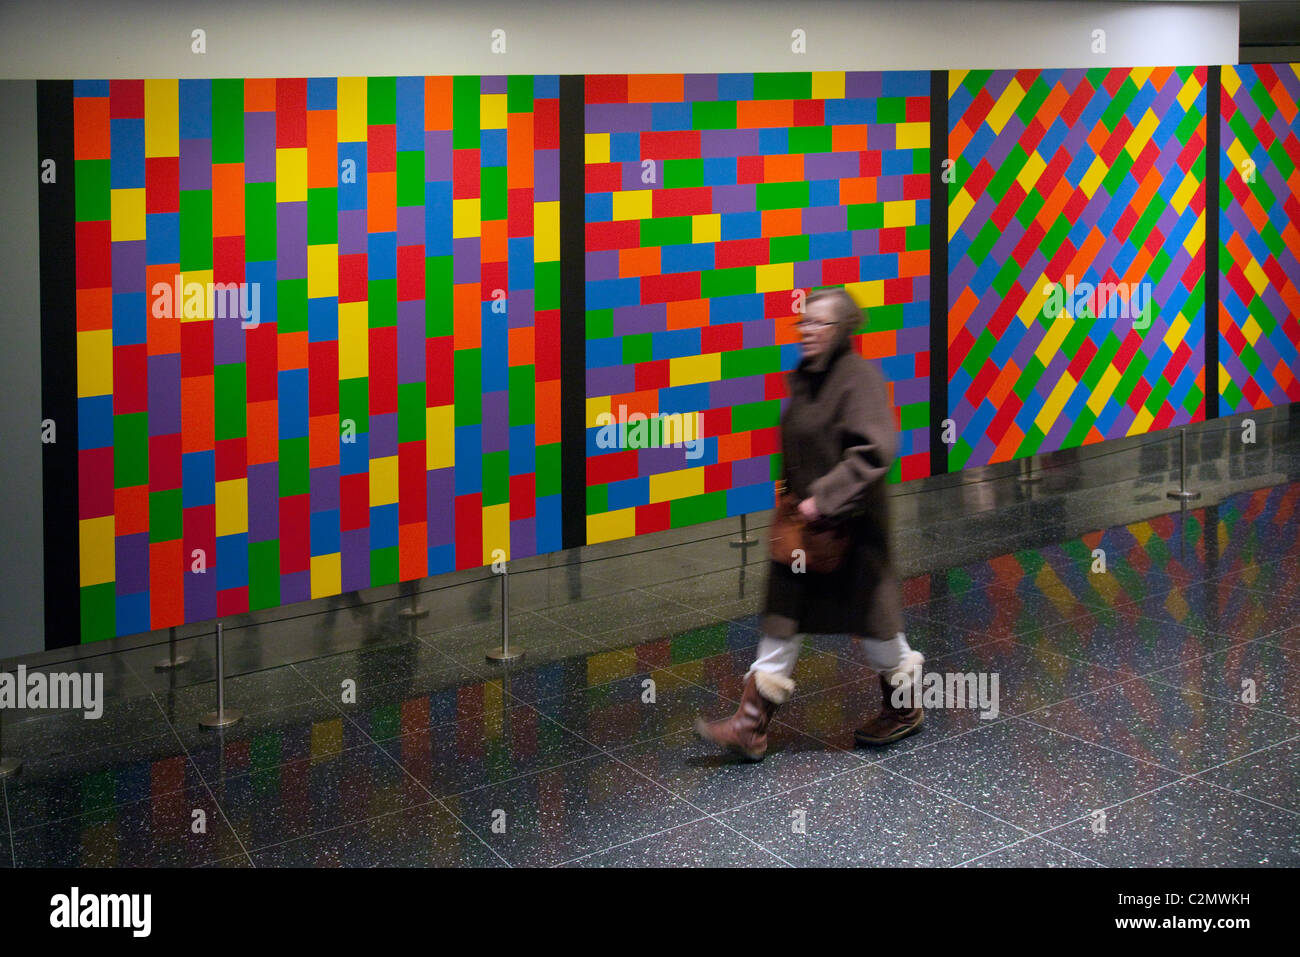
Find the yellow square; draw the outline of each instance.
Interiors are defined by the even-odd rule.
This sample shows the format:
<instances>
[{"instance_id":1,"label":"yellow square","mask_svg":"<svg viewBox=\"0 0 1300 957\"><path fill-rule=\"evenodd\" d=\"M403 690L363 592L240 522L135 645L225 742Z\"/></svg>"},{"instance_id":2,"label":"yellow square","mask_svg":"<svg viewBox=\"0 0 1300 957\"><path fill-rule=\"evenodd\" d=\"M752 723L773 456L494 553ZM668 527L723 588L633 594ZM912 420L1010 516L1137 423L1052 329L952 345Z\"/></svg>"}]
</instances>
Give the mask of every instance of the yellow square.
<instances>
[{"instance_id":1,"label":"yellow square","mask_svg":"<svg viewBox=\"0 0 1300 957\"><path fill-rule=\"evenodd\" d=\"M507 94L480 94L479 122L480 129L505 129L507 125Z\"/></svg>"},{"instance_id":2,"label":"yellow square","mask_svg":"<svg viewBox=\"0 0 1300 957\"><path fill-rule=\"evenodd\" d=\"M113 370L112 329L83 331L77 333L77 396L82 397L109 395L113 393Z\"/></svg>"},{"instance_id":3,"label":"yellow square","mask_svg":"<svg viewBox=\"0 0 1300 957\"><path fill-rule=\"evenodd\" d=\"M341 556L339 552L325 555L311 557L311 597L315 598L333 596L341 593Z\"/></svg>"},{"instance_id":4,"label":"yellow square","mask_svg":"<svg viewBox=\"0 0 1300 957\"><path fill-rule=\"evenodd\" d=\"M453 199L453 238L474 238L481 236L481 202L479 198Z\"/></svg>"},{"instance_id":5,"label":"yellow square","mask_svg":"<svg viewBox=\"0 0 1300 957\"><path fill-rule=\"evenodd\" d=\"M589 133L584 136L585 152L585 162L593 164L602 164L610 162L610 135L606 133Z\"/></svg>"},{"instance_id":6,"label":"yellow square","mask_svg":"<svg viewBox=\"0 0 1300 957\"><path fill-rule=\"evenodd\" d=\"M557 262L559 258L559 201L554 201L534 202L534 262Z\"/></svg>"},{"instance_id":7,"label":"yellow square","mask_svg":"<svg viewBox=\"0 0 1300 957\"><path fill-rule=\"evenodd\" d=\"M115 518L110 516L79 520L80 556L81 560L80 579L81 586L104 584L115 580Z\"/></svg>"},{"instance_id":8,"label":"yellow square","mask_svg":"<svg viewBox=\"0 0 1300 957\"><path fill-rule=\"evenodd\" d=\"M369 476L370 494L370 503L372 507L397 503L398 497L398 456L389 456L371 460Z\"/></svg>"},{"instance_id":9,"label":"yellow square","mask_svg":"<svg viewBox=\"0 0 1300 957\"><path fill-rule=\"evenodd\" d=\"M846 284L845 289L861 308L868 309L884 305L884 280L867 280L854 283Z\"/></svg>"},{"instance_id":10,"label":"yellow square","mask_svg":"<svg viewBox=\"0 0 1300 957\"><path fill-rule=\"evenodd\" d=\"M368 302L356 302L340 303L338 307L339 337L339 376L341 380L368 377Z\"/></svg>"},{"instance_id":11,"label":"yellow square","mask_svg":"<svg viewBox=\"0 0 1300 957\"><path fill-rule=\"evenodd\" d=\"M845 97L845 75L843 71L830 71L828 72L812 72L812 78L811 95L813 99L839 99Z\"/></svg>"},{"instance_id":12,"label":"yellow square","mask_svg":"<svg viewBox=\"0 0 1300 957\"><path fill-rule=\"evenodd\" d=\"M454 417L454 405L426 408L426 469L431 471L437 469L448 468L455 465Z\"/></svg>"},{"instance_id":13,"label":"yellow square","mask_svg":"<svg viewBox=\"0 0 1300 957\"><path fill-rule=\"evenodd\" d=\"M586 398L586 428L592 428L602 426L598 416L611 414L611 396Z\"/></svg>"},{"instance_id":14,"label":"yellow square","mask_svg":"<svg viewBox=\"0 0 1300 957\"><path fill-rule=\"evenodd\" d=\"M179 112L178 79L145 79L144 84L145 158L179 157Z\"/></svg>"},{"instance_id":15,"label":"yellow square","mask_svg":"<svg viewBox=\"0 0 1300 957\"><path fill-rule=\"evenodd\" d=\"M146 239L145 226L145 188L136 189L110 189L110 223L111 241L134 241Z\"/></svg>"},{"instance_id":16,"label":"yellow square","mask_svg":"<svg viewBox=\"0 0 1300 957\"><path fill-rule=\"evenodd\" d=\"M504 503L482 508L482 560L485 565L501 560L508 561L510 557L510 538L509 503Z\"/></svg>"},{"instance_id":17,"label":"yellow square","mask_svg":"<svg viewBox=\"0 0 1300 957\"><path fill-rule=\"evenodd\" d=\"M1027 158L1025 163L1016 177L1016 181L1026 193L1031 192L1047 165L1035 149Z\"/></svg>"},{"instance_id":18,"label":"yellow square","mask_svg":"<svg viewBox=\"0 0 1300 957\"><path fill-rule=\"evenodd\" d=\"M883 203L883 226L888 227L902 227L916 225L915 200L899 200L897 201L888 201Z\"/></svg>"},{"instance_id":19,"label":"yellow square","mask_svg":"<svg viewBox=\"0 0 1300 957\"><path fill-rule=\"evenodd\" d=\"M309 298L329 298L338 296L338 245L307 245L307 294Z\"/></svg>"},{"instance_id":20,"label":"yellow square","mask_svg":"<svg viewBox=\"0 0 1300 957\"><path fill-rule=\"evenodd\" d=\"M307 172L308 168L306 148L284 148L276 150L276 202L304 202L307 198Z\"/></svg>"},{"instance_id":21,"label":"yellow square","mask_svg":"<svg viewBox=\"0 0 1300 957\"><path fill-rule=\"evenodd\" d=\"M930 144L929 129L929 124L921 122L904 122L896 125L895 132L895 147L901 149L928 148Z\"/></svg>"},{"instance_id":22,"label":"yellow square","mask_svg":"<svg viewBox=\"0 0 1300 957\"><path fill-rule=\"evenodd\" d=\"M653 193L649 190L635 190L631 191L621 191L612 193L612 220L620 221L651 218L653 207Z\"/></svg>"},{"instance_id":23,"label":"yellow square","mask_svg":"<svg viewBox=\"0 0 1300 957\"><path fill-rule=\"evenodd\" d=\"M966 188L962 186L949 204L949 241L953 238L974 206L975 201Z\"/></svg>"},{"instance_id":24,"label":"yellow square","mask_svg":"<svg viewBox=\"0 0 1300 957\"><path fill-rule=\"evenodd\" d=\"M601 513L587 516L587 544L593 544L633 536L635 532L635 508L628 508L611 512Z\"/></svg>"},{"instance_id":25,"label":"yellow square","mask_svg":"<svg viewBox=\"0 0 1300 957\"><path fill-rule=\"evenodd\" d=\"M717 381L721 379L721 353L707 353L702 355L673 358L669 359L670 386L686 385Z\"/></svg>"},{"instance_id":26,"label":"yellow square","mask_svg":"<svg viewBox=\"0 0 1300 957\"><path fill-rule=\"evenodd\" d=\"M720 214L696 214L691 217L692 223L692 243L698 243L717 242L721 240Z\"/></svg>"},{"instance_id":27,"label":"yellow square","mask_svg":"<svg viewBox=\"0 0 1300 957\"><path fill-rule=\"evenodd\" d=\"M755 292L762 293L794 289L793 268L793 263L777 263L756 266L756 281Z\"/></svg>"},{"instance_id":28,"label":"yellow square","mask_svg":"<svg viewBox=\"0 0 1300 957\"><path fill-rule=\"evenodd\" d=\"M652 474L649 478L649 494L648 501L652 504L704 494L704 469L699 467L666 473Z\"/></svg>"},{"instance_id":29,"label":"yellow square","mask_svg":"<svg viewBox=\"0 0 1300 957\"><path fill-rule=\"evenodd\" d=\"M217 537L248 532L247 480L242 478L215 482L215 529Z\"/></svg>"},{"instance_id":30,"label":"yellow square","mask_svg":"<svg viewBox=\"0 0 1300 957\"><path fill-rule=\"evenodd\" d=\"M344 77L337 80L337 118L336 125L339 142L365 142L368 136L367 115L367 77Z\"/></svg>"}]
</instances>

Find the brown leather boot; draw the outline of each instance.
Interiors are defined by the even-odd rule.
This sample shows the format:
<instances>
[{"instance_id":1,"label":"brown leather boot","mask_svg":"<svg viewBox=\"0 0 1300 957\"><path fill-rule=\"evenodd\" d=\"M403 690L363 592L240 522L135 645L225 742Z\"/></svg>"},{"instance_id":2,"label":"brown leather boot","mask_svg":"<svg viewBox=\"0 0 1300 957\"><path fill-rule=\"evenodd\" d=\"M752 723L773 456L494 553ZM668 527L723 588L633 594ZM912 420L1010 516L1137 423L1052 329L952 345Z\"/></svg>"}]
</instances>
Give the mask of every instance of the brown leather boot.
<instances>
[{"instance_id":1,"label":"brown leather boot","mask_svg":"<svg viewBox=\"0 0 1300 957\"><path fill-rule=\"evenodd\" d=\"M920 701L921 689L919 681L914 681L924 660L920 653L912 652L908 659L901 663L900 668L880 675L880 684L882 695L882 710L874 719L853 733L857 744L868 746L880 746L889 744L922 730L923 712ZM911 695L910 708L893 706L893 699L896 689L890 677L906 673L906 682L912 683Z\"/></svg>"},{"instance_id":2,"label":"brown leather boot","mask_svg":"<svg viewBox=\"0 0 1300 957\"><path fill-rule=\"evenodd\" d=\"M710 722L697 717L694 727L700 737L739 754L751 761L759 761L764 757L767 747L767 727L780 705L788 701L795 684L790 678L766 672L753 672L747 677L738 709L731 717Z\"/></svg>"}]
</instances>

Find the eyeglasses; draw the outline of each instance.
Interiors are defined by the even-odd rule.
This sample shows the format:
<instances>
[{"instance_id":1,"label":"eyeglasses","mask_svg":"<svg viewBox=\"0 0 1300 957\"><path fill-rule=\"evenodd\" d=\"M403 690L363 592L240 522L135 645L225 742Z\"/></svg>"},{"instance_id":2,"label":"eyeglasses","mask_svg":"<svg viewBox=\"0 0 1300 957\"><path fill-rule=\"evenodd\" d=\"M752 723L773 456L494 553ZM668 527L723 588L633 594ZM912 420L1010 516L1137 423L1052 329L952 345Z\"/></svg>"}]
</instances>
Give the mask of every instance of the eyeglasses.
<instances>
[{"instance_id":1,"label":"eyeglasses","mask_svg":"<svg viewBox=\"0 0 1300 957\"><path fill-rule=\"evenodd\" d=\"M796 326L801 329L806 329L810 331L817 331L831 327L834 323L818 320L801 319L796 321Z\"/></svg>"}]
</instances>

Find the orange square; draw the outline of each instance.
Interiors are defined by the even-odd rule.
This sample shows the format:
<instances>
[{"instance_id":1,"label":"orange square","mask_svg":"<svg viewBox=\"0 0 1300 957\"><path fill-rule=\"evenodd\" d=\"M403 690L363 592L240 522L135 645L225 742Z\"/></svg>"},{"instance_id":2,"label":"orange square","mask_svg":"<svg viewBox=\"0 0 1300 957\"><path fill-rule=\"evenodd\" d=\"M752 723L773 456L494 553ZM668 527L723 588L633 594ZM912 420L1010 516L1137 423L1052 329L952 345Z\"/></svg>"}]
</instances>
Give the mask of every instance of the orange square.
<instances>
[{"instance_id":1,"label":"orange square","mask_svg":"<svg viewBox=\"0 0 1300 957\"><path fill-rule=\"evenodd\" d=\"M535 340L534 329L529 326L524 328L514 328L508 330L508 366L527 366L535 363Z\"/></svg>"},{"instance_id":2,"label":"orange square","mask_svg":"<svg viewBox=\"0 0 1300 957\"><path fill-rule=\"evenodd\" d=\"M249 465L269 463L277 460L279 451L278 422L278 401L274 399L247 403L247 453Z\"/></svg>"},{"instance_id":3,"label":"orange square","mask_svg":"<svg viewBox=\"0 0 1300 957\"><path fill-rule=\"evenodd\" d=\"M454 284L453 291L453 349L473 349L481 347L482 306L481 291L481 284L477 283Z\"/></svg>"},{"instance_id":4,"label":"orange square","mask_svg":"<svg viewBox=\"0 0 1300 957\"><path fill-rule=\"evenodd\" d=\"M336 186L339 179L337 151L337 110L308 110L307 115L308 188L326 188Z\"/></svg>"},{"instance_id":5,"label":"orange square","mask_svg":"<svg viewBox=\"0 0 1300 957\"><path fill-rule=\"evenodd\" d=\"M863 123L853 125L838 125L832 127L832 151L839 152L861 151L867 149L867 126Z\"/></svg>"},{"instance_id":6,"label":"orange square","mask_svg":"<svg viewBox=\"0 0 1300 957\"><path fill-rule=\"evenodd\" d=\"M737 102L737 128L787 128L795 125L794 119L793 100L752 100Z\"/></svg>"},{"instance_id":7,"label":"orange square","mask_svg":"<svg viewBox=\"0 0 1300 957\"><path fill-rule=\"evenodd\" d=\"M751 457L751 432L743 432L736 434L725 434L717 436L718 448L718 463L744 460Z\"/></svg>"},{"instance_id":8,"label":"orange square","mask_svg":"<svg viewBox=\"0 0 1300 957\"><path fill-rule=\"evenodd\" d=\"M841 205L872 203L877 202L877 177L855 177L841 179L839 201Z\"/></svg>"},{"instance_id":9,"label":"orange square","mask_svg":"<svg viewBox=\"0 0 1300 957\"><path fill-rule=\"evenodd\" d=\"M340 460L340 423L338 414L327 414L309 417L309 467L313 468L338 465Z\"/></svg>"},{"instance_id":10,"label":"orange square","mask_svg":"<svg viewBox=\"0 0 1300 957\"><path fill-rule=\"evenodd\" d=\"M446 131L452 129L453 78L449 76L430 76L425 78L425 104L424 129L430 131Z\"/></svg>"},{"instance_id":11,"label":"orange square","mask_svg":"<svg viewBox=\"0 0 1300 957\"><path fill-rule=\"evenodd\" d=\"M115 519L115 534L119 536L142 533L149 531L149 489L147 485L115 489L114 515Z\"/></svg>"},{"instance_id":12,"label":"orange square","mask_svg":"<svg viewBox=\"0 0 1300 957\"><path fill-rule=\"evenodd\" d=\"M109 159L111 142L110 133L110 114L108 97L74 97L74 160Z\"/></svg>"},{"instance_id":13,"label":"orange square","mask_svg":"<svg viewBox=\"0 0 1300 957\"><path fill-rule=\"evenodd\" d=\"M409 581L424 577L427 572L427 521L399 525L399 580Z\"/></svg>"},{"instance_id":14,"label":"orange square","mask_svg":"<svg viewBox=\"0 0 1300 957\"><path fill-rule=\"evenodd\" d=\"M212 207L214 237L245 236L245 169L242 163L212 164Z\"/></svg>"},{"instance_id":15,"label":"orange square","mask_svg":"<svg viewBox=\"0 0 1300 957\"><path fill-rule=\"evenodd\" d=\"M76 327L78 331L112 329L112 288L96 288L94 289L77 289L76 294L77 300Z\"/></svg>"},{"instance_id":16,"label":"orange square","mask_svg":"<svg viewBox=\"0 0 1300 957\"><path fill-rule=\"evenodd\" d=\"M666 304L666 328L670 330L703 327L709 325L709 300L705 299L671 301Z\"/></svg>"},{"instance_id":17,"label":"orange square","mask_svg":"<svg viewBox=\"0 0 1300 957\"><path fill-rule=\"evenodd\" d=\"M214 449L214 376L182 376L181 381L181 396L182 454Z\"/></svg>"},{"instance_id":18,"label":"orange square","mask_svg":"<svg viewBox=\"0 0 1300 957\"><path fill-rule=\"evenodd\" d=\"M610 401L611 409L617 418L619 414L619 406L626 405L628 417L634 413L641 413L649 416L656 415L658 411L659 389L649 389L637 392L633 392L611 396Z\"/></svg>"},{"instance_id":19,"label":"orange square","mask_svg":"<svg viewBox=\"0 0 1300 957\"><path fill-rule=\"evenodd\" d=\"M507 117L507 189L520 189L534 187L535 115L531 113L509 113Z\"/></svg>"},{"instance_id":20,"label":"orange square","mask_svg":"<svg viewBox=\"0 0 1300 957\"><path fill-rule=\"evenodd\" d=\"M482 221L480 228L480 263L503 263L508 262L508 220L498 220Z\"/></svg>"},{"instance_id":21,"label":"orange square","mask_svg":"<svg viewBox=\"0 0 1300 957\"><path fill-rule=\"evenodd\" d=\"M546 380L535 383L535 440L538 446L560 442L560 380Z\"/></svg>"},{"instance_id":22,"label":"orange square","mask_svg":"<svg viewBox=\"0 0 1300 957\"><path fill-rule=\"evenodd\" d=\"M382 232L394 232L396 228L396 172L367 172L368 206L368 231L373 233Z\"/></svg>"},{"instance_id":23,"label":"orange square","mask_svg":"<svg viewBox=\"0 0 1300 957\"><path fill-rule=\"evenodd\" d=\"M768 183L777 182L796 182L804 179L804 169L803 154L772 154L764 157L764 181Z\"/></svg>"},{"instance_id":24,"label":"orange square","mask_svg":"<svg viewBox=\"0 0 1300 957\"><path fill-rule=\"evenodd\" d=\"M307 368L308 364L308 331L277 334L278 366L279 371Z\"/></svg>"},{"instance_id":25,"label":"orange square","mask_svg":"<svg viewBox=\"0 0 1300 957\"><path fill-rule=\"evenodd\" d=\"M276 108L276 79L244 79L244 112L274 112Z\"/></svg>"},{"instance_id":26,"label":"orange square","mask_svg":"<svg viewBox=\"0 0 1300 957\"><path fill-rule=\"evenodd\" d=\"M632 74L627 77L628 103L682 102L684 98L684 74Z\"/></svg>"},{"instance_id":27,"label":"orange square","mask_svg":"<svg viewBox=\"0 0 1300 957\"><path fill-rule=\"evenodd\" d=\"M766 238L798 235L803 232L802 215L804 210L797 208L795 209L765 210L762 214L762 236Z\"/></svg>"},{"instance_id":28,"label":"orange square","mask_svg":"<svg viewBox=\"0 0 1300 957\"><path fill-rule=\"evenodd\" d=\"M661 270L660 246L636 247L619 250L619 278L628 278L659 275Z\"/></svg>"}]
</instances>

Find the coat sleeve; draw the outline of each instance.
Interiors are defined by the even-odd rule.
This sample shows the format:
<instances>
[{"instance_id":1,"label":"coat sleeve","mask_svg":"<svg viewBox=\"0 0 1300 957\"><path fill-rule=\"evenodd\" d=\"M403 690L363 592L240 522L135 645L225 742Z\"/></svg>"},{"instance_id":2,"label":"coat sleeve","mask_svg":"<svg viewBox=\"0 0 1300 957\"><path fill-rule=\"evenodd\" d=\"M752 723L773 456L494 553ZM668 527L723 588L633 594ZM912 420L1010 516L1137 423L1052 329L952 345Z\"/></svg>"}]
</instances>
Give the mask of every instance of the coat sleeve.
<instances>
[{"instance_id":1,"label":"coat sleeve","mask_svg":"<svg viewBox=\"0 0 1300 957\"><path fill-rule=\"evenodd\" d=\"M843 450L841 460L828 473L812 483L810 492L820 513L827 518L836 519L851 513L873 483L885 480L896 454L897 442L893 411L884 381L875 369L864 365L844 394L836 428Z\"/></svg>"}]
</instances>

